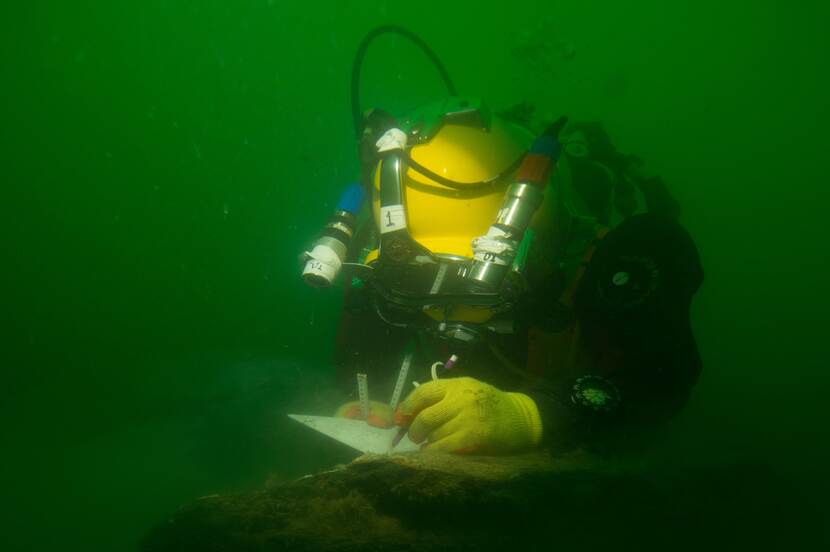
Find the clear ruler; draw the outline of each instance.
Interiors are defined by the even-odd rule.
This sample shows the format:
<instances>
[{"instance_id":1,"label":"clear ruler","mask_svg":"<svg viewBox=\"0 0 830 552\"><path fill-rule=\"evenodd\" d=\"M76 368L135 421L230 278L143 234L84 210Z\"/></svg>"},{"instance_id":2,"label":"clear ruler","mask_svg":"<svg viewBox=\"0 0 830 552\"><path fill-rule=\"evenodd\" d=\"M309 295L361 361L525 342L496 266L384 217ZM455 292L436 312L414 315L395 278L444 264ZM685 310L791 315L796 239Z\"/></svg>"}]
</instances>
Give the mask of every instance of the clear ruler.
<instances>
[{"instance_id":1,"label":"clear ruler","mask_svg":"<svg viewBox=\"0 0 830 552\"><path fill-rule=\"evenodd\" d=\"M414 352L413 350L406 353L399 372L390 403L391 408L395 410L400 400L401 394L407 378L408 373Z\"/></svg>"},{"instance_id":2,"label":"clear ruler","mask_svg":"<svg viewBox=\"0 0 830 552\"><path fill-rule=\"evenodd\" d=\"M367 419L369 412L369 397L368 390L367 375L362 373L358 373L357 376L359 399L362 415L363 413L363 419Z\"/></svg>"}]
</instances>

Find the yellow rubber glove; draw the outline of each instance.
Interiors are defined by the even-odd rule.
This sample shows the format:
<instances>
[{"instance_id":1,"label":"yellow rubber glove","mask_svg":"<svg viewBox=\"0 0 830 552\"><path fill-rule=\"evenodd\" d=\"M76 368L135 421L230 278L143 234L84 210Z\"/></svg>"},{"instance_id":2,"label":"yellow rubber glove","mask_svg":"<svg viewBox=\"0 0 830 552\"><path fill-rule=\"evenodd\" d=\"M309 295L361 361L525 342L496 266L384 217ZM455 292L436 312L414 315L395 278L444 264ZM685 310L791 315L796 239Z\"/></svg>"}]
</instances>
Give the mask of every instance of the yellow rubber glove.
<instances>
[{"instance_id":1,"label":"yellow rubber glove","mask_svg":"<svg viewBox=\"0 0 830 552\"><path fill-rule=\"evenodd\" d=\"M388 428L394 425L393 411L390 405L382 402L370 400L368 417L364 418L358 401L349 402L340 406L335 413L335 417L341 417L353 419L365 419L369 425L382 428Z\"/></svg>"},{"instance_id":2,"label":"yellow rubber glove","mask_svg":"<svg viewBox=\"0 0 830 552\"><path fill-rule=\"evenodd\" d=\"M423 384L413 391L399 407L395 414L396 423L403 426L410 422L408 436L415 443L427 442L422 448L457 453L473 453L494 454L507 453L533 447L542 440L542 422L536 405L530 397L519 393L503 392L490 385L468 377L433 380Z\"/></svg>"}]
</instances>

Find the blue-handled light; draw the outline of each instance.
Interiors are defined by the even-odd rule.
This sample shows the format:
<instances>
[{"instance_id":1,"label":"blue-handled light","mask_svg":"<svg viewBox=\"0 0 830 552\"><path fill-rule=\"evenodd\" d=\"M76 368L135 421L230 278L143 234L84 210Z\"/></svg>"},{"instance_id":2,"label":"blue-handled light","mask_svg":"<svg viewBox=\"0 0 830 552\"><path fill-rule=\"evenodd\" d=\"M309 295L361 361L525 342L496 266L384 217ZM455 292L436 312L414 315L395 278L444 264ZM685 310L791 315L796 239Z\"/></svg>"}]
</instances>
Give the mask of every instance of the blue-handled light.
<instances>
[{"instance_id":1,"label":"blue-handled light","mask_svg":"<svg viewBox=\"0 0 830 552\"><path fill-rule=\"evenodd\" d=\"M358 213L365 197L365 193L363 187L357 183L353 183L346 188L340 198L335 210L344 211L356 216Z\"/></svg>"}]
</instances>

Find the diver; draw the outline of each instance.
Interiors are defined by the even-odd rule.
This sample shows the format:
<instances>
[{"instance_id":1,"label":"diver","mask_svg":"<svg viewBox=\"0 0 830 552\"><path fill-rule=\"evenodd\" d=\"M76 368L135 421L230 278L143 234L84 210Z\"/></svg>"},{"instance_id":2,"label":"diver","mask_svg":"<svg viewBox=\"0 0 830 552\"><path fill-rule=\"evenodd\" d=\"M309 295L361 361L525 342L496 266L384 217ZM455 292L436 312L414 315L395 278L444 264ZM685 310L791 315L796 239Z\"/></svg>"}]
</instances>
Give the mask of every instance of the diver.
<instances>
[{"instance_id":1,"label":"diver","mask_svg":"<svg viewBox=\"0 0 830 552\"><path fill-rule=\"evenodd\" d=\"M678 222L679 206L660 177L646 177L642 159L618 152L600 123L560 120L534 129L528 105L496 114L478 99L459 96L441 62L422 40L400 27L381 27L368 35L359 48L352 74L352 108L361 166L360 182L348 187L324 231L305 257L304 279L313 286L329 286L341 272L345 291L334 360L344 389L354 389L354 373L366 373L373 390L391 391L404 364L418 386L397 406L373 400L365 413L357 401L345 402L336 415L361 418L381 427L402 426L412 440L428 449L459 453L503 454L545 445L560 451L575 447L606 449L652 434L683 407L702 367L689 319L690 304L704 276L694 241ZM447 86L448 96L398 117L379 109L362 111L359 99L360 68L370 42L388 32L413 40L435 64Z\"/></svg>"}]
</instances>

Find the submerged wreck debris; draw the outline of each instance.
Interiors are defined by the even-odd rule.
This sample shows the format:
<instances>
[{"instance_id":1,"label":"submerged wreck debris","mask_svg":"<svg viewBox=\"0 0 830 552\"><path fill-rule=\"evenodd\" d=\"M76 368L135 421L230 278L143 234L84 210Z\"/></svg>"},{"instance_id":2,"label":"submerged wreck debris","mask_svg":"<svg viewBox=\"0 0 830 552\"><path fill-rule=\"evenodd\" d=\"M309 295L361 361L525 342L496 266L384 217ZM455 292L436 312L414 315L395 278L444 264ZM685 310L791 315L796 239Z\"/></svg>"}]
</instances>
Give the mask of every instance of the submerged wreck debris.
<instances>
[{"instance_id":1,"label":"submerged wreck debris","mask_svg":"<svg viewBox=\"0 0 830 552\"><path fill-rule=\"evenodd\" d=\"M579 546L578 550L682 550L724 546L794 549L815 541L822 527L816 513L771 469L756 465L684 469L656 473L638 468L612 467L583 456L553 458L543 454L497 457L465 457L434 453L411 453L390 456L366 454L348 465L247 494L206 496L183 508L145 537L142 547L143 552L194 551L392 552L411 551L509 550L521 545L530 550Z\"/></svg>"}]
</instances>

